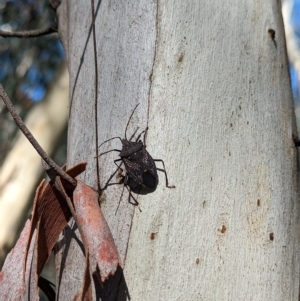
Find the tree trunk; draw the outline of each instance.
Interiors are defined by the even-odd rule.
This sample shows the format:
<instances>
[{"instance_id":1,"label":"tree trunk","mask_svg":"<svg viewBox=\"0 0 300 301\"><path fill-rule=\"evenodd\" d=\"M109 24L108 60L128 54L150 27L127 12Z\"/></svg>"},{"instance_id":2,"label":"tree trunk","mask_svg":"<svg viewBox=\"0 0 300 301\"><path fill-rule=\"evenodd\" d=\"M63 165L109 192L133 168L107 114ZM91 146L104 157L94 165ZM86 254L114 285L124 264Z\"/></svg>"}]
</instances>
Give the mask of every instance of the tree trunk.
<instances>
[{"instance_id":1,"label":"tree trunk","mask_svg":"<svg viewBox=\"0 0 300 301\"><path fill-rule=\"evenodd\" d=\"M98 134L99 144L115 135L123 138L128 119L136 104L140 103L129 124L128 137L139 127L138 133L148 126L147 149L153 158L164 159L170 183L176 185L175 189L166 189L164 174L159 172L159 184L155 192L137 197L142 213L127 202L128 194L125 189L120 205L117 209L123 186L119 185L110 186L102 195L101 205L118 247L124 266L124 277L121 285L112 282L110 297L96 288L98 296L105 300L112 300L118 292L118 300L217 300L298 300L299 286L299 212L297 154L292 138L296 130L282 20L279 2L256 1L223 3L216 1L138 1L101 1L96 4L96 28L99 80L98 107ZM80 178L97 190L96 151L94 101L95 85L91 8L87 2L63 1L59 11L61 36L67 52L70 75L70 116L68 162L70 166L83 161L88 161L87 171ZM73 296L78 289L84 272L83 252L69 230L64 237L65 244L56 260L59 270L62 259L65 266L58 279L60 283L59 300L67 300L66 294ZM116 168L112 160L118 158L118 153L113 152L99 157L101 188ZM100 152L122 147L117 139L101 146ZM276 31L275 40L268 32L269 28Z\"/></svg>"}]
</instances>

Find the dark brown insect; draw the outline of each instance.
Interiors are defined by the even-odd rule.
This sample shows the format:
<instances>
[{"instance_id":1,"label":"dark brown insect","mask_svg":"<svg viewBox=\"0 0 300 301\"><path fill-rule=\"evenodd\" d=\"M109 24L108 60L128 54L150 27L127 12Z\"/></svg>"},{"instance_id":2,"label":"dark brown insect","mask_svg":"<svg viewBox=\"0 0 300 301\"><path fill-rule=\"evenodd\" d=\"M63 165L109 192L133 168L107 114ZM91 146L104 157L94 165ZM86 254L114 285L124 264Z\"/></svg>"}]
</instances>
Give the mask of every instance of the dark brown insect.
<instances>
[{"instance_id":1,"label":"dark brown insect","mask_svg":"<svg viewBox=\"0 0 300 301\"><path fill-rule=\"evenodd\" d=\"M103 142L99 147L111 140L116 139L120 139L122 146L122 150L114 149L101 153L100 156L113 151L119 152L120 159L113 160L117 166L116 170L110 177L102 190L106 189L108 186L116 184L123 184L129 191L129 203L132 197L134 201L134 205L138 205L137 201L133 196L131 192L132 191L136 193L147 193L152 192L156 189L158 182L157 170L164 172L166 180L166 187L171 188L175 188L175 186L168 184L168 179L163 159L153 159L146 149L145 140L143 143L140 139L143 133L145 138L147 128L138 135L134 142L132 141L135 135L136 131L128 141L126 133L131 119L138 105L134 109L128 121L125 131L125 138L123 139L119 137L114 137ZM109 183L121 167L122 164L124 164L126 172L119 183ZM163 168L157 168L155 163L159 161L163 164ZM121 161L119 165L116 164Z\"/></svg>"}]
</instances>

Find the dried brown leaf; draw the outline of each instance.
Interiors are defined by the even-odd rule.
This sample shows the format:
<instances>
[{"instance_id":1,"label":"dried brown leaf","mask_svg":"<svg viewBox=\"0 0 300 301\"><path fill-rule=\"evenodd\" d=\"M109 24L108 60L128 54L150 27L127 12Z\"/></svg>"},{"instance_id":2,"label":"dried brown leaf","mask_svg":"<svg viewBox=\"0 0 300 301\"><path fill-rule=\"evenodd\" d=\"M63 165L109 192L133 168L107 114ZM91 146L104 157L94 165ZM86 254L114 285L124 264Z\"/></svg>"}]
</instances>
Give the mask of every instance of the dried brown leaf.
<instances>
[{"instance_id":1,"label":"dried brown leaf","mask_svg":"<svg viewBox=\"0 0 300 301\"><path fill-rule=\"evenodd\" d=\"M30 232L31 221L28 219L15 246L7 256L2 269L0 273L0 284L1 300L12 301L20 301L27 300L26 296L27 294L27 285L29 281L30 277L30 272L31 260L33 256L34 247L34 243L32 243L29 249L28 254L28 259L26 265L26 272L24 275L25 265L25 253L27 249L28 240ZM31 300L39 300L37 292L34 295L31 290ZM36 236L34 231L32 237L32 241L34 241Z\"/></svg>"},{"instance_id":2,"label":"dried brown leaf","mask_svg":"<svg viewBox=\"0 0 300 301\"><path fill-rule=\"evenodd\" d=\"M91 282L94 277L98 278L101 283L105 281L110 275L114 275L118 267L121 263L115 243L107 223L102 213L98 203L98 194L90 187L78 180L75 190L72 186L62 179L54 174L52 174L50 182L44 186L44 180L38 187L34 201L34 207L31 220L28 220L20 237L15 247L10 253L7 258L0 274L0 286L1 296L8 300L39 300L38 293L38 279L58 239L59 235L67 224L73 214L73 216L79 229L84 245L86 257L86 265L82 287L75 297L76 300L91 300L92 292L92 286ZM74 178L85 170L86 163L81 163L66 171L70 176Z\"/></svg>"}]
</instances>

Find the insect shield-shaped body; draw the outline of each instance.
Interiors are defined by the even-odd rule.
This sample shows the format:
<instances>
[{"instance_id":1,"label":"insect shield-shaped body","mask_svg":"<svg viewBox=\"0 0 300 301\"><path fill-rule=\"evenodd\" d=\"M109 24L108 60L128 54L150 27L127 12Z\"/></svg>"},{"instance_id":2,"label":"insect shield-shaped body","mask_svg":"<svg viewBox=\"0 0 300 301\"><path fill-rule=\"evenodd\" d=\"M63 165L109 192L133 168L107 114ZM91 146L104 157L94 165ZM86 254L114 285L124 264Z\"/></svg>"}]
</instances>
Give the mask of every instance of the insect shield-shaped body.
<instances>
[{"instance_id":1,"label":"insect shield-shaped body","mask_svg":"<svg viewBox=\"0 0 300 301\"><path fill-rule=\"evenodd\" d=\"M125 177L124 184L129 186L132 191L136 192L140 189L140 185L151 190L155 190L158 183L157 169L153 159L147 151L142 141L134 142L122 139L122 150L119 155L125 166L127 174Z\"/></svg>"},{"instance_id":2,"label":"insect shield-shaped body","mask_svg":"<svg viewBox=\"0 0 300 301\"><path fill-rule=\"evenodd\" d=\"M133 141L136 131L128 141L126 134L128 126L132 116L138 105L134 109L128 121L125 131L125 138L123 139L119 137L114 137L103 142L99 147L111 140L116 139L120 139L122 146L122 150L114 149L101 153L100 156L113 151L119 152L120 159L113 160L118 167L108 180L102 190L105 190L108 186L116 184L123 184L129 191L129 197L128 201L130 202L130 197L134 200L133 204L138 205L137 201L134 197L131 192L142 194L152 192L156 189L158 182L157 170L164 172L166 179L166 187L171 188L176 188L172 185L169 185L164 163L162 159L153 159L149 153L147 152L145 144L140 139L141 135L144 134L144 141L147 130L142 131L138 136L135 141ZM109 183L115 175L121 169L121 175L117 175L123 179L117 183ZM155 162L159 161L163 164L163 169L156 167ZM122 164L124 164L126 171L125 175L122 175ZM119 165L116 164L121 161Z\"/></svg>"}]
</instances>

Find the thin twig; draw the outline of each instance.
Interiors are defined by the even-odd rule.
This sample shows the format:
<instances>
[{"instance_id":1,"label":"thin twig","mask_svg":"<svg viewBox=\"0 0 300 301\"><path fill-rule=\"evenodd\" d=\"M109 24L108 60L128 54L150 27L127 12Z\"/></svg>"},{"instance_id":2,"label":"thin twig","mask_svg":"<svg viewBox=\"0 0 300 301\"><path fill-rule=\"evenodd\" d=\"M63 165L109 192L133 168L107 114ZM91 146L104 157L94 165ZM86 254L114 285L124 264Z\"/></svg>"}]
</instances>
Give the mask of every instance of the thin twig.
<instances>
[{"instance_id":1,"label":"thin twig","mask_svg":"<svg viewBox=\"0 0 300 301\"><path fill-rule=\"evenodd\" d=\"M0 98L2 98L15 122L20 129L42 158L55 172L73 186L76 186L76 180L75 180L67 174L52 160L42 148L37 141L33 136L22 120L20 116L19 116L10 100L1 84L0 85Z\"/></svg>"},{"instance_id":2,"label":"thin twig","mask_svg":"<svg viewBox=\"0 0 300 301\"><path fill-rule=\"evenodd\" d=\"M100 182L100 178L99 174L100 170L99 165L99 160L98 139L98 90L98 70L97 55L96 40L95 21L94 0L91 0L92 18L92 27L93 37L94 57L94 62L95 70L94 68L95 74L95 98L94 102L95 118L95 132L96 140L95 138L96 148L96 162L97 180L98 192L100 193L101 189Z\"/></svg>"},{"instance_id":3,"label":"thin twig","mask_svg":"<svg viewBox=\"0 0 300 301\"><path fill-rule=\"evenodd\" d=\"M0 36L5 37L3 38L11 37L26 38L30 38L37 37L54 33L57 33L57 26L52 26L54 27L49 27L41 29L36 30L22 31L4 31L0 30Z\"/></svg>"}]
</instances>

